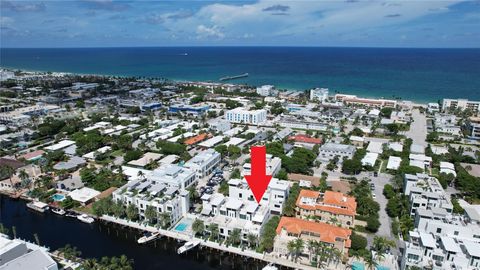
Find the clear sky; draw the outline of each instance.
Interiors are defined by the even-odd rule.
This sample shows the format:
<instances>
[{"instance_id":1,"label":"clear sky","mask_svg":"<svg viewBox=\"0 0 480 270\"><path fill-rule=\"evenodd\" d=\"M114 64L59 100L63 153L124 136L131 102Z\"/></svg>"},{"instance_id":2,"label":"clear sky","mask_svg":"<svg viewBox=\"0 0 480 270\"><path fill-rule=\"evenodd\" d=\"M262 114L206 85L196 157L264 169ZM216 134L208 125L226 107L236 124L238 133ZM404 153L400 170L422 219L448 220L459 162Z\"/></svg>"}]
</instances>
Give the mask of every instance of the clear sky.
<instances>
[{"instance_id":1,"label":"clear sky","mask_svg":"<svg viewBox=\"0 0 480 270\"><path fill-rule=\"evenodd\" d=\"M480 1L432 1L428 0L410 1L362 1L358 0L330 1L307 0L299 1L274 1L270 0L248 1L188 1L184 0L170 1L113 1L109 0L61 1L17 1L0 0L0 47L85 47L170 46L249 46L254 45L277 46L356 46L381 47L480 47Z\"/></svg>"}]
</instances>

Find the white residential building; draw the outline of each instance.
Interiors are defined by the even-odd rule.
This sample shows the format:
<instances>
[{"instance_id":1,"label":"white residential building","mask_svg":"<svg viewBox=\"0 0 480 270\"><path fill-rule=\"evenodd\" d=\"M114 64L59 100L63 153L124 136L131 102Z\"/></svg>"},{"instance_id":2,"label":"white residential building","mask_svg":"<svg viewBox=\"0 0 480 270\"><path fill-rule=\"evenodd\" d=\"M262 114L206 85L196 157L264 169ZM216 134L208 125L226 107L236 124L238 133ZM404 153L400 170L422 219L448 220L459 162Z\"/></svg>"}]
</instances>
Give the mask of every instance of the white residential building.
<instances>
[{"instance_id":1,"label":"white residential building","mask_svg":"<svg viewBox=\"0 0 480 270\"><path fill-rule=\"evenodd\" d=\"M275 94L275 89L273 85L264 85L260 87L257 87L256 89L256 93L262 96L271 96Z\"/></svg>"},{"instance_id":2,"label":"white residential building","mask_svg":"<svg viewBox=\"0 0 480 270\"><path fill-rule=\"evenodd\" d=\"M379 154L377 153L367 152L363 159L361 161L363 166L369 166L373 167L375 164L378 158Z\"/></svg>"},{"instance_id":3,"label":"white residential building","mask_svg":"<svg viewBox=\"0 0 480 270\"><path fill-rule=\"evenodd\" d=\"M343 144L333 143L330 142L325 144L320 147L320 152L318 158L319 159L324 161L328 161L332 159L336 156L338 156L340 161L344 159L351 159L355 153L356 149L356 147L355 146Z\"/></svg>"},{"instance_id":4,"label":"white residential building","mask_svg":"<svg viewBox=\"0 0 480 270\"><path fill-rule=\"evenodd\" d=\"M266 174L274 176L280 171L281 167L281 159L277 157L273 157L271 154L267 154L266 157ZM242 176L251 174L251 163L245 163L242 168L243 168L241 174Z\"/></svg>"},{"instance_id":5,"label":"white residential building","mask_svg":"<svg viewBox=\"0 0 480 270\"><path fill-rule=\"evenodd\" d=\"M480 101L470 101L466 99L443 99L443 101L442 110L445 111L449 109L457 109L457 108L461 110L469 109L473 111L474 112L478 112L479 110L480 105Z\"/></svg>"},{"instance_id":6,"label":"white residential building","mask_svg":"<svg viewBox=\"0 0 480 270\"><path fill-rule=\"evenodd\" d=\"M201 152L184 164L184 167L195 171L198 179L206 176L213 172L213 171L217 166L221 160L221 155L213 149L209 149Z\"/></svg>"},{"instance_id":7,"label":"white residential building","mask_svg":"<svg viewBox=\"0 0 480 270\"><path fill-rule=\"evenodd\" d=\"M148 173L145 177L150 180L155 184L164 184L170 187L175 187L182 190L187 188L197 182L197 172L194 170L186 167L182 167L178 165L172 164L166 164L154 170L149 174Z\"/></svg>"},{"instance_id":8,"label":"white residential building","mask_svg":"<svg viewBox=\"0 0 480 270\"><path fill-rule=\"evenodd\" d=\"M402 159L399 157L394 156L390 156L388 160L387 166L386 168L390 170L398 170L398 169L400 166Z\"/></svg>"},{"instance_id":9,"label":"white residential building","mask_svg":"<svg viewBox=\"0 0 480 270\"><path fill-rule=\"evenodd\" d=\"M440 270L461 269L469 269L474 270L480 268L480 225L466 216L454 215L447 213L437 212L430 210L421 210L417 216L415 222L415 229L409 232L409 239L406 243L400 269L405 269L414 266L424 269L436 269Z\"/></svg>"},{"instance_id":10,"label":"white residential building","mask_svg":"<svg viewBox=\"0 0 480 270\"><path fill-rule=\"evenodd\" d=\"M324 102L328 99L328 96L329 92L328 88L316 88L310 90L310 100L317 100L323 103Z\"/></svg>"},{"instance_id":11,"label":"white residential building","mask_svg":"<svg viewBox=\"0 0 480 270\"><path fill-rule=\"evenodd\" d=\"M410 205L410 215L415 216L418 209L430 210L438 212L442 212L451 213L453 209L453 206L448 195L445 192L438 180L434 177L419 173L415 175L405 174L404 181L404 194L409 197Z\"/></svg>"},{"instance_id":12,"label":"white residential building","mask_svg":"<svg viewBox=\"0 0 480 270\"><path fill-rule=\"evenodd\" d=\"M288 181L280 180L273 177L259 205L255 200L251 191L245 179L232 179L228 182L229 186L229 196L227 197L218 193L211 195L205 193L202 197L203 205L202 212L199 218L203 220L206 225L215 224L219 226L220 235L224 237L228 237L234 229L241 229L241 239L246 241L248 233L259 237L262 231L264 226L272 214L280 214L287 199L289 193L290 185Z\"/></svg>"},{"instance_id":13,"label":"white residential building","mask_svg":"<svg viewBox=\"0 0 480 270\"><path fill-rule=\"evenodd\" d=\"M454 176L458 175L456 173L454 164L449 162L440 162L440 173L451 174L453 174Z\"/></svg>"},{"instance_id":14,"label":"white residential building","mask_svg":"<svg viewBox=\"0 0 480 270\"><path fill-rule=\"evenodd\" d=\"M190 207L189 194L188 190L180 190L175 186L167 186L166 184L149 179L139 179L130 181L126 184L112 193L113 201L118 202L122 202L126 207L133 204L138 210L139 216L141 220L145 219L145 212L147 207L153 207L158 214L163 213L168 213L169 219L171 225L176 223L187 214Z\"/></svg>"},{"instance_id":15,"label":"white residential building","mask_svg":"<svg viewBox=\"0 0 480 270\"><path fill-rule=\"evenodd\" d=\"M480 140L480 117L470 117L468 121L467 122L466 126L468 134L468 137L472 139Z\"/></svg>"},{"instance_id":16,"label":"white residential building","mask_svg":"<svg viewBox=\"0 0 480 270\"><path fill-rule=\"evenodd\" d=\"M239 107L231 110L227 111L224 118L232 123L259 124L265 122L267 114L267 111L263 109L259 110L255 110L249 111L244 108Z\"/></svg>"},{"instance_id":17,"label":"white residential building","mask_svg":"<svg viewBox=\"0 0 480 270\"><path fill-rule=\"evenodd\" d=\"M8 235L0 234L0 270L18 270L22 269L35 270L58 270L58 265L50 256L47 248L18 239L9 239Z\"/></svg>"}]
</instances>

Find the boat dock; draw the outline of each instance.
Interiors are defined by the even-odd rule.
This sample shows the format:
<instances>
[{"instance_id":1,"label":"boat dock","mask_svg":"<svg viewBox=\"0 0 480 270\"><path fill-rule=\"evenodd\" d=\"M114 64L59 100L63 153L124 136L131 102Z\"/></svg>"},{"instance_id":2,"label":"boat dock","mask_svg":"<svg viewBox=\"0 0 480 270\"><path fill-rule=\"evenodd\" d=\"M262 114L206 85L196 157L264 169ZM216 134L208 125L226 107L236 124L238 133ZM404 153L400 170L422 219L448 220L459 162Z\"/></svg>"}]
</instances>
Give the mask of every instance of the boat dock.
<instances>
[{"instance_id":1,"label":"boat dock","mask_svg":"<svg viewBox=\"0 0 480 270\"><path fill-rule=\"evenodd\" d=\"M243 73L243 74L232 76L226 76L219 79L221 81L225 81L237 79L247 77L249 76L249 73Z\"/></svg>"},{"instance_id":2,"label":"boat dock","mask_svg":"<svg viewBox=\"0 0 480 270\"><path fill-rule=\"evenodd\" d=\"M318 270L318 268L306 265L295 263L290 260L263 253L263 254L250 250L243 250L237 247L221 245L215 242L193 237L183 234L146 225L140 224L138 223L105 215L99 218L104 221L114 223L144 231L154 232L158 232L162 235L175 239L188 242L189 241L199 241L201 246L218 250L224 252L236 254L242 256L244 256L274 264L280 265L294 269ZM326 266L324 269L334 270L339 268Z\"/></svg>"}]
</instances>

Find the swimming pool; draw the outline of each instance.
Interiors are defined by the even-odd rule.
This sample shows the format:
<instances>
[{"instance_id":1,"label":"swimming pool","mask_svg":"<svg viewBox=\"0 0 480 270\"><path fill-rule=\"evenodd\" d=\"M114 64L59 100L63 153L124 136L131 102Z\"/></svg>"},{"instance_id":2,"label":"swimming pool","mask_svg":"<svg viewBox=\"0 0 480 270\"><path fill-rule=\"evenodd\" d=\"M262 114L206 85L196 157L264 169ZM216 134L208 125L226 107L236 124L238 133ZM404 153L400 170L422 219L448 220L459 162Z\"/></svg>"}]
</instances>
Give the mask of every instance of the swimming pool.
<instances>
[{"instance_id":1,"label":"swimming pool","mask_svg":"<svg viewBox=\"0 0 480 270\"><path fill-rule=\"evenodd\" d=\"M57 194L59 193L52 195L52 199L57 202L61 202L61 201L65 200L65 196L62 194Z\"/></svg>"},{"instance_id":2,"label":"swimming pool","mask_svg":"<svg viewBox=\"0 0 480 270\"><path fill-rule=\"evenodd\" d=\"M183 223L178 224L175 228L175 230L181 232L185 231L188 225L189 224Z\"/></svg>"},{"instance_id":3,"label":"swimming pool","mask_svg":"<svg viewBox=\"0 0 480 270\"><path fill-rule=\"evenodd\" d=\"M364 270L365 268L363 263L359 262L353 262L352 265L352 270Z\"/></svg>"},{"instance_id":4,"label":"swimming pool","mask_svg":"<svg viewBox=\"0 0 480 270\"><path fill-rule=\"evenodd\" d=\"M377 265L376 268L378 270L390 270L390 268L385 266Z\"/></svg>"}]
</instances>

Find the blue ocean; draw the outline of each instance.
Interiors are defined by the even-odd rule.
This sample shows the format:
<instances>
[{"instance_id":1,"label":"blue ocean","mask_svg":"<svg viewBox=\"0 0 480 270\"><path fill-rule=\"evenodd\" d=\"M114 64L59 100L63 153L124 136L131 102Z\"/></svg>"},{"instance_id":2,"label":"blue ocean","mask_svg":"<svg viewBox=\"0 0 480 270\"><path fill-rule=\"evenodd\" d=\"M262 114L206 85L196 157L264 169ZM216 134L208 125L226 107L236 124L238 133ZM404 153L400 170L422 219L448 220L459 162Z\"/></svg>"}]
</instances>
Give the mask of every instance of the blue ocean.
<instances>
[{"instance_id":1,"label":"blue ocean","mask_svg":"<svg viewBox=\"0 0 480 270\"><path fill-rule=\"evenodd\" d=\"M480 49L411 49L389 48L333 48L311 47L150 47L146 48L80 48L24 49L0 48L0 66L30 70L67 72L88 74L157 77L180 80L218 81L220 77L249 73L249 77L230 81L234 83L244 83L252 85L272 84L281 89L303 90L315 87L328 87L331 93L337 92L355 94L368 97L398 98L421 102L438 100L444 98L464 98L480 100Z\"/></svg>"}]
</instances>

